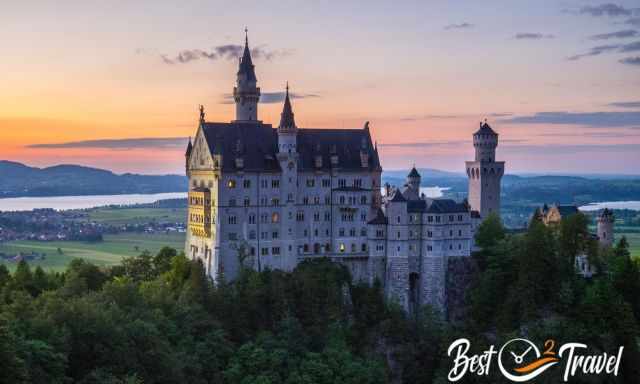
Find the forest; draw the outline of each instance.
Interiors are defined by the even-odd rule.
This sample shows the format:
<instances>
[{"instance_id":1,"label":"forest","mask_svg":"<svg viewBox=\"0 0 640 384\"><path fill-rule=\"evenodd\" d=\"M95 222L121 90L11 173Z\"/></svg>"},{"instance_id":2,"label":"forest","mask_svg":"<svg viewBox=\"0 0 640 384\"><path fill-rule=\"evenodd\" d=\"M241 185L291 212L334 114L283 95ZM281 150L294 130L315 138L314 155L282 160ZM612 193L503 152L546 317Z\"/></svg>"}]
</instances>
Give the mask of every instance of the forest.
<instances>
[{"instance_id":1,"label":"forest","mask_svg":"<svg viewBox=\"0 0 640 384\"><path fill-rule=\"evenodd\" d=\"M459 321L447 321L446 315L427 307L408 315L391 300L386 300L379 281L370 286L353 281L345 268L324 258L306 260L291 272L243 269L235 282L214 284L205 275L202 265L167 247L154 254L145 252L111 267L98 267L80 259L73 260L63 272L50 272L21 261L12 274L0 264L0 383L194 383L265 384L288 383L446 383L453 359L447 355L448 346L461 336L471 340L474 354L515 337L525 337L541 346L549 337L560 343L572 341L588 344L591 352L612 352L625 347L619 376L576 376L571 383L634 383L640 375L639 331L640 307L640 265L631 257L624 237L611 249L601 249L589 234L586 216L577 214L564 219L558 226L547 227L534 217L525 233L507 233L498 218L492 215L480 225L475 239L481 250L473 255L478 272L467 293L464 318ZM585 253L598 272L589 280L575 274L574 258ZM508 383L496 368L484 376L468 375L464 383ZM562 369L551 369L536 378L535 383L561 383Z\"/></svg>"}]
</instances>

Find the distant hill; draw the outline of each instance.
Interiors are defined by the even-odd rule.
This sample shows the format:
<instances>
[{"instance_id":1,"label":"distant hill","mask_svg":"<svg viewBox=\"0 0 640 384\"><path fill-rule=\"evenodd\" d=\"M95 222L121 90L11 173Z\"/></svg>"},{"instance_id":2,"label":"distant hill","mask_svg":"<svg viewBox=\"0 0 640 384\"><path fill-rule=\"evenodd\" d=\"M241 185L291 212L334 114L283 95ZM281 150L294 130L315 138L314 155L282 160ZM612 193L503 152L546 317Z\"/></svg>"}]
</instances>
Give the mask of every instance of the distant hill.
<instances>
[{"instance_id":1,"label":"distant hill","mask_svg":"<svg viewBox=\"0 0 640 384\"><path fill-rule=\"evenodd\" d=\"M94 168L75 165L60 165L44 168L30 167L20 163L8 161L0 161L0 197L45 196L127 194L138 193L142 194L151 193L179 192L187 190L187 180L185 176L175 175L141 175L128 173L119 175L110 171Z\"/></svg>"},{"instance_id":2,"label":"distant hill","mask_svg":"<svg viewBox=\"0 0 640 384\"><path fill-rule=\"evenodd\" d=\"M61 165L44 168L31 167L20 163L8 161L0 161L0 197L90 195L178 192L186 191L188 186L187 177L179 175L143 175L126 173L119 175L106 170L75 165ZM640 176L633 177L628 175L608 175L602 178L595 178L595 175L575 176L549 175L517 175L507 174L502 179L503 204L522 207L544 203L583 204L600 201L640 200ZM466 195L468 182L465 174L428 168L418 169L422 177L422 186L432 186L449 187L448 194L457 198ZM409 170L390 170L383 172L382 182L398 186L404 185Z\"/></svg>"}]
</instances>

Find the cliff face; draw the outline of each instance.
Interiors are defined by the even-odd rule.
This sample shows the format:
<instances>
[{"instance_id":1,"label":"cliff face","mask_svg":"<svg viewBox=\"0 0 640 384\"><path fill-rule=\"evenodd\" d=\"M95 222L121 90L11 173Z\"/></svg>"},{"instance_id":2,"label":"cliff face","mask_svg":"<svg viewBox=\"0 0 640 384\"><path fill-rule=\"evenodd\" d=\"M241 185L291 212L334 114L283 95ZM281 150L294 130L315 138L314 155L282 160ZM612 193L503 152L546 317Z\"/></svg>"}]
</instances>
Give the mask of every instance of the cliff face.
<instances>
[{"instance_id":1,"label":"cliff face","mask_svg":"<svg viewBox=\"0 0 640 384\"><path fill-rule=\"evenodd\" d=\"M475 282L478 276L479 270L476 261L471 257L448 257L446 280L447 304L447 319L451 322L459 322L465 319L469 305L467 295L467 291Z\"/></svg>"}]
</instances>

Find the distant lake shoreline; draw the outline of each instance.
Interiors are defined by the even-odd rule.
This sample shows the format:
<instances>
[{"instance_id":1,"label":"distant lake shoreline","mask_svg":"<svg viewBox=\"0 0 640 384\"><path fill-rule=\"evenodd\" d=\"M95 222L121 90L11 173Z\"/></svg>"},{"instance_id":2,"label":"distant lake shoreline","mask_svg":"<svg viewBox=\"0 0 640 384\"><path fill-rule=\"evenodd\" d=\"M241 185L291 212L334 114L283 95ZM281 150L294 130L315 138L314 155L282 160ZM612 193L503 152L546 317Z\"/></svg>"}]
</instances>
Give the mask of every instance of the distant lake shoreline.
<instances>
[{"instance_id":1,"label":"distant lake shoreline","mask_svg":"<svg viewBox=\"0 0 640 384\"><path fill-rule=\"evenodd\" d=\"M174 192L170 193L144 194L98 195L70 196L26 197L0 198L0 211L29 211L35 209L50 209L61 210L86 209L112 205L119 206L154 203L159 200L187 198L187 192ZM448 187L421 187L420 190L426 197L435 198L442 197L444 191L448 190Z\"/></svg>"},{"instance_id":2,"label":"distant lake shoreline","mask_svg":"<svg viewBox=\"0 0 640 384\"><path fill-rule=\"evenodd\" d=\"M587 212L600 210L605 208L612 209L626 209L640 211L640 201L617 201L613 202L596 202L585 205L579 207L579 210Z\"/></svg>"},{"instance_id":3,"label":"distant lake shoreline","mask_svg":"<svg viewBox=\"0 0 640 384\"><path fill-rule=\"evenodd\" d=\"M118 206L122 206L153 203L159 200L187 198L187 192L172 192L170 193L141 194L101 195L67 196L31 197L0 198L0 211L29 211L35 209L44 209L48 208L58 210L86 209L113 205ZM580 210L587 212L600 210L605 208L614 209L627 209L640 211L640 201L616 201L612 202L596 202L585 205L579 207ZM419 191L429 198L438 198L442 197L444 192L451 188L448 187L431 186L433 187L421 187Z\"/></svg>"},{"instance_id":4,"label":"distant lake shoreline","mask_svg":"<svg viewBox=\"0 0 640 384\"><path fill-rule=\"evenodd\" d=\"M187 192L173 192L169 193L145 194L100 195L70 196L34 197L0 198L0 211L29 211L35 209L44 209L48 208L58 210L85 209L113 205L119 206L139 204L146 204L153 203L159 200L182 198L187 198Z\"/></svg>"}]
</instances>

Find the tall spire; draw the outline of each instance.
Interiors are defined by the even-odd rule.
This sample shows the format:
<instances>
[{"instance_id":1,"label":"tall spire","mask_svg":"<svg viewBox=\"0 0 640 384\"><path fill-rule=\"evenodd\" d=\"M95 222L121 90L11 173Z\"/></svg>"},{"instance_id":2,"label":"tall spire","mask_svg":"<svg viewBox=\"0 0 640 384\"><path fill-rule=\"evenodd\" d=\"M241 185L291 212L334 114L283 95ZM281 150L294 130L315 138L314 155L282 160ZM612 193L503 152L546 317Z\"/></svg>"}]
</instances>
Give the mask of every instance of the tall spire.
<instances>
[{"instance_id":1,"label":"tall spire","mask_svg":"<svg viewBox=\"0 0 640 384\"><path fill-rule=\"evenodd\" d=\"M252 81L257 81L255 74L254 67L252 62L250 50L248 44L248 30L249 29L245 28L245 45L242 58L241 58L239 66L238 75L242 74L246 75L247 80Z\"/></svg>"},{"instance_id":2,"label":"tall spire","mask_svg":"<svg viewBox=\"0 0 640 384\"><path fill-rule=\"evenodd\" d=\"M253 63L252 62L251 54L248 43L248 31L245 27L245 44L242 56L239 60L239 66L237 76L236 86L233 93L236 106L236 121L258 121L258 104L260 97L260 89L257 85L257 80Z\"/></svg>"},{"instance_id":3,"label":"tall spire","mask_svg":"<svg viewBox=\"0 0 640 384\"><path fill-rule=\"evenodd\" d=\"M293 113L289 95L289 86L287 81L286 88L285 99L279 127L279 132L295 132L296 128L294 117L294 113Z\"/></svg>"}]
</instances>

